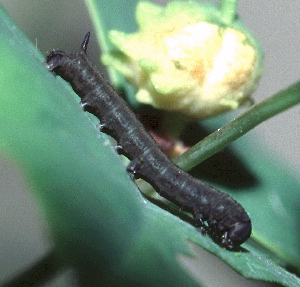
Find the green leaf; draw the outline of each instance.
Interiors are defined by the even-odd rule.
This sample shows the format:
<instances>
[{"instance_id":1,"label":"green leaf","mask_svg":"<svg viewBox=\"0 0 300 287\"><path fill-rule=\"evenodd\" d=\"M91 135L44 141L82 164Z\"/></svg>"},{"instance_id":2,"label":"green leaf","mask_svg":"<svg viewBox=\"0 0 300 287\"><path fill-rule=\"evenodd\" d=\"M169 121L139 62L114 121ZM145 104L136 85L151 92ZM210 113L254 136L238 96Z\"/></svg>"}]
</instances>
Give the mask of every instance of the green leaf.
<instances>
[{"instance_id":1,"label":"green leaf","mask_svg":"<svg viewBox=\"0 0 300 287\"><path fill-rule=\"evenodd\" d=\"M16 27L9 17L1 9L0 20L0 54L6 56L1 58L0 82L2 83L0 113L1 117L0 128L0 147L2 152L20 166L36 197L48 221L56 247L63 261L76 267L82 281L88 286L96 286L101 283L114 281L119 283L134 280L142 285L153 286L162 285L168 277L167 285L196 286L194 282L181 268L175 258L176 254L189 251L182 241L175 240L177 233L168 234L167 229L149 224L146 216L149 203L143 199L135 184L131 180L123 164L111 145L107 137L96 128L87 114L82 111L74 94L66 83L45 69L43 62L43 58ZM141 243L143 247L154 252L144 255L146 264L135 264L136 268L126 268L128 260L133 260L140 255ZM169 256L160 253L163 243L157 245L151 234L167 235L169 250L165 251ZM147 242L138 240L144 236L145 231L148 236ZM134 253L128 258L127 251L133 249ZM164 273L156 273L163 265ZM132 273L137 273L133 278Z\"/></svg>"},{"instance_id":2,"label":"green leaf","mask_svg":"<svg viewBox=\"0 0 300 287\"><path fill-rule=\"evenodd\" d=\"M288 172L286 164L272 160L273 154L267 155L264 147L259 147L250 137L246 136L232 144L232 150L242 162L256 178L258 184L235 190L222 186L218 186L222 190L230 194L245 206L253 221L253 238L268 249L275 253L279 260L283 260L297 268L300 268L300 248L298 244L298 232L290 232L290 230L298 230L298 212L295 203L299 201L300 180ZM192 148L175 161L186 170L218 151L263 121L295 104L299 103L300 83L296 83L258 105L241 116L239 121L234 121L221 129L222 123L228 121L230 117L220 117L202 122L202 124L211 130L216 132ZM121 25L124 32L133 30L135 18L126 18L126 23L118 24L122 21L117 15L113 18L111 13L102 15L99 8L104 3L100 0L86 0L94 23L98 23L98 16L106 29L95 28L100 32L110 29L119 30ZM221 9L236 7L237 1L221 1ZM109 46L107 35L101 37L100 46ZM110 4L113 11L116 4L104 2L107 9ZM119 78L118 85L125 82L123 78ZM129 10L132 11L133 1L129 5ZM114 25L114 18L117 23Z\"/></svg>"},{"instance_id":3,"label":"green leaf","mask_svg":"<svg viewBox=\"0 0 300 287\"><path fill-rule=\"evenodd\" d=\"M110 144L108 138L97 129L88 116L79 106L77 97L65 82L49 73L42 64L43 58L16 27L9 17L1 9L0 14L0 55L6 55L0 59L1 104L0 109L0 151L19 165L31 187L48 221L56 247L63 261L76 267L82 281L87 286L98 286L104 282L117 285L134 284L150 286L198 286L181 267L177 259L180 254L191 254L185 242L192 241L215 254L243 275L249 278L273 281L289 286L299 286L300 282L298 278L281 268L256 248L247 244L243 245L250 252L230 252L216 245L209 237L201 235L195 228L143 198L129 177L123 164Z\"/></svg>"},{"instance_id":4,"label":"green leaf","mask_svg":"<svg viewBox=\"0 0 300 287\"><path fill-rule=\"evenodd\" d=\"M68 238L72 236L77 237L78 242L87 240L101 250L110 246L116 247L107 259L111 264L122 255L115 250L127 248L134 233L139 229L140 211L135 195L126 191L134 189L138 193L136 186L132 183L105 135L99 133L74 99L74 94L70 92L70 87L47 71L43 64L43 58L16 27L2 10L0 26L1 36L1 56L1 68L0 77L2 85L1 92L1 121L0 125L1 135L0 145L3 152L9 156L21 166L48 218L58 244L68 244ZM118 163L114 166L114 177L112 178L110 163L114 161ZM131 220L138 224L127 224L127 220ZM94 231L101 229L101 236ZM62 242L63 237L66 241Z\"/></svg>"},{"instance_id":5,"label":"green leaf","mask_svg":"<svg viewBox=\"0 0 300 287\"><path fill-rule=\"evenodd\" d=\"M267 154L248 136L235 141L231 146L238 158L242 160L243 165L247 167L256 167L248 172L255 178L256 184L249 183L246 188L240 187L234 192L225 186L218 186L223 190L233 195L244 205L251 216L253 223L253 237L259 242L289 264L299 267L300 248L298 244L299 232L288 232L291 230L298 230L298 208L296 203L300 201L300 184L299 179L288 173L284 163L271 160L273 154ZM207 122L214 123L211 129L216 131L208 136L202 141L196 144L184 154L175 160L178 165L187 171L215 153L222 150L229 144L236 139L240 137L263 121L294 105L298 104L300 100L300 81L268 98L260 103L256 104L234 120L221 128L221 122L216 124L216 120ZM252 154L256 156L248 156Z\"/></svg>"},{"instance_id":6,"label":"green leaf","mask_svg":"<svg viewBox=\"0 0 300 287\"><path fill-rule=\"evenodd\" d=\"M292 175L288 173L285 164L271 160L272 155L266 156L266 152L249 138L249 136L235 142L231 147L234 152L256 178L259 184L236 190L232 190L223 186L218 186L224 191L229 193L245 206L249 212L253 221L253 237L270 251L275 253L270 255L267 250L257 246L262 255L266 253L277 260L281 261L282 259L295 266L299 266L299 248L297 243L298 233L289 230L297 230L297 221L298 215L294 203L299 201L299 196L297 192L300 186L299 180ZM298 99L299 84L295 84L282 93L293 93L287 96L285 101L283 97L275 97L271 101L277 100L277 113L291 105L289 102L297 103ZM246 123L246 116L244 122L245 126L258 124L258 118L262 118L266 119L270 117L271 107L271 102L270 104L253 111L253 123ZM101 6L102 1L86 1L91 10L97 11L91 13L93 22L96 23L95 15L99 14L96 9ZM206 124L211 130L215 130L219 128L224 121L224 117L222 121L218 120L209 120ZM126 31L131 30L133 18L129 18L121 30ZM114 29L119 30L119 24L111 25L112 14L109 14L109 29ZM234 126L223 138L227 136L236 133L238 127ZM105 40L100 45L107 45L107 37L101 37ZM103 15L102 21L106 23L107 15ZM213 147L209 147L205 146L204 148L209 150L213 151ZM293 191L292 194L286 193L287 189ZM280 210L278 204L282 205ZM111 4L113 9L115 4ZM258 155L253 158L253 154ZM278 206L273 206L275 202ZM188 156L186 159L191 160Z\"/></svg>"}]
</instances>

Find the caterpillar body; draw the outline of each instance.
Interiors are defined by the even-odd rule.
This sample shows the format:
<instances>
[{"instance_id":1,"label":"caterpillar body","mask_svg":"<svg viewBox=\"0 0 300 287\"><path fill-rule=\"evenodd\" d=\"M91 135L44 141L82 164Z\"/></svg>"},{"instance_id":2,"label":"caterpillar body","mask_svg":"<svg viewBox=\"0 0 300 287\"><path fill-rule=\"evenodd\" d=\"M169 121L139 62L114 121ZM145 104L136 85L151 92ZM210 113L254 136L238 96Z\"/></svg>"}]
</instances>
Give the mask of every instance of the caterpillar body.
<instances>
[{"instance_id":1,"label":"caterpillar body","mask_svg":"<svg viewBox=\"0 0 300 287\"><path fill-rule=\"evenodd\" d=\"M126 103L89 61L86 54L90 33L87 33L79 51L75 53L68 53L58 50L54 50L47 56L45 64L48 69L68 82L81 99L81 103L84 109L97 117L100 121L100 129L115 139L120 147L119 151L131 161L126 169L137 178L141 178L150 183L159 194L175 204L185 211L190 212L193 216L196 224L203 231L209 232L219 244L229 249L238 247L250 237L252 228L250 219L242 206L230 196L191 176L177 166L164 154Z\"/></svg>"}]
</instances>

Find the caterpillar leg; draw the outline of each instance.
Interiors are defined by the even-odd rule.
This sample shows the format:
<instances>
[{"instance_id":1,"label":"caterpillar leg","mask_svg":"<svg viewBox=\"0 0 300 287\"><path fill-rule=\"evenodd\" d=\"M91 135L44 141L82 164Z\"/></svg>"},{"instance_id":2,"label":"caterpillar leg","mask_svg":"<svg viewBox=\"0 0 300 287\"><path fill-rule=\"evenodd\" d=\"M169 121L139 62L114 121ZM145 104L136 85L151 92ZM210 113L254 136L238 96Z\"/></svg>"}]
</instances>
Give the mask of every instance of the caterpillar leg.
<instances>
[{"instance_id":1,"label":"caterpillar leg","mask_svg":"<svg viewBox=\"0 0 300 287\"><path fill-rule=\"evenodd\" d=\"M206 235L208 233L208 229L207 225L206 225L202 214L197 213L197 214L194 215L195 223L196 221L196 226L199 228L202 235Z\"/></svg>"},{"instance_id":2,"label":"caterpillar leg","mask_svg":"<svg viewBox=\"0 0 300 287\"><path fill-rule=\"evenodd\" d=\"M127 171L130 175L133 180L137 179L138 178L140 177L138 176L140 167L142 166L143 160L139 158L135 159L133 159L129 164L127 167Z\"/></svg>"}]
</instances>

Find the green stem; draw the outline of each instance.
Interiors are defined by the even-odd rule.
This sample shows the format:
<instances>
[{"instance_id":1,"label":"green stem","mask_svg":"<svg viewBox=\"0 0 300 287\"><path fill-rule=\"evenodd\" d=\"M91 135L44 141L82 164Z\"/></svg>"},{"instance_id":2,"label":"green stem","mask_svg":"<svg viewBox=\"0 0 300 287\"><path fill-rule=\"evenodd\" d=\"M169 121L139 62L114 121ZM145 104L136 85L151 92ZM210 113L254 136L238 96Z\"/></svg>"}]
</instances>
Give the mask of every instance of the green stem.
<instances>
[{"instance_id":1,"label":"green stem","mask_svg":"<svg viewBox=\"0 0 300 287\"><path fill-rule=\"evenodd\" d=\"M240 137L264 121L299 103L300 101L300 81L299 81L286 89L255 105L246 112L231 122L211 134L191 148L173 161L184 170L189 170L214 154L220 151L232 142Z\"/></svg>"},{"instance_id":2,"label":"green stem","mask_svg":"<svg viewBox=\"0 0 300 287\"><path fill-rule=\"evenodd\" d=\"M107 0L85 0L86 5L95 30L99 45L103 54L108 52L111 50L112 46L108 38L108 31L113 29L120 30L125 30L130 31L136 29L136 24L134 19L135 9L137 4L136 0L117 1ZM110 80L114 85L116 87L121 88L124 82L123 78L119 76L121 75L113 68L108 66L107 70ZM121 12L122 17L120 17L120 10Z\"/></svg>"},{"instance_id":3,"label":"green stem","mask_svg":"<svg viewBox=\"0 0 300 287\"><path fill-rule=\"evenodd\" d=\"M235 20L237 13L238 0L221 0L221 10L222 18L226 24L227 23L230 24Z\"/></svg>"},{"instance_id":4,"label":"green stem","mask_svg":"<svg viewBox=\"0 0 300 287\"><path fill-rule=\"evenodd\" d=\"M20 274L15 277L11 280L1 285L2 287L33 286L41 286L51 279L65 268L65 265L60 261L58 256L56 250L52 250L50 253L45 256L39 261L32 266L25 270Z\"/></svg>"}]
</instances>

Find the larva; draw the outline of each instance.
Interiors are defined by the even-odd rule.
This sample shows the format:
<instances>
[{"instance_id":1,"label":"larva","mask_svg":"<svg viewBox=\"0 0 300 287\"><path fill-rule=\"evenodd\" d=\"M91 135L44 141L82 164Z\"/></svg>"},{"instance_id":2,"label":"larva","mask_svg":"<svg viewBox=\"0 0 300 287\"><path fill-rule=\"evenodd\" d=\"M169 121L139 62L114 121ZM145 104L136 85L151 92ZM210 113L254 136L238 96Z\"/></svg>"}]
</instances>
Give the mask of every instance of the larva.
<instances>
[{"instance_id":1,"label":"larva","mask_svg":"<svg viewBox=\"0 0 300 287\"><path fill-rule=\"evenodd\" d=\"M127 168L136 178L142 178L151 184L159 194L177 205L183 210L191 213L197 226L201 227L202 231L207 231L223 246L227 248L236 248L250 237L252 228L250 219L242 206L228 195L191 176L177 166L163 153L126 103L89 61L86 54L90 33L87 33L79 51L75 53L68 53L57 50L50 53L46 59L46 67L70 83L73 89L81 99L81 103L84 109L97 117L101 124L101 130L116 139L121 152L131 161Z\"/></svg>"}]
</instances>

